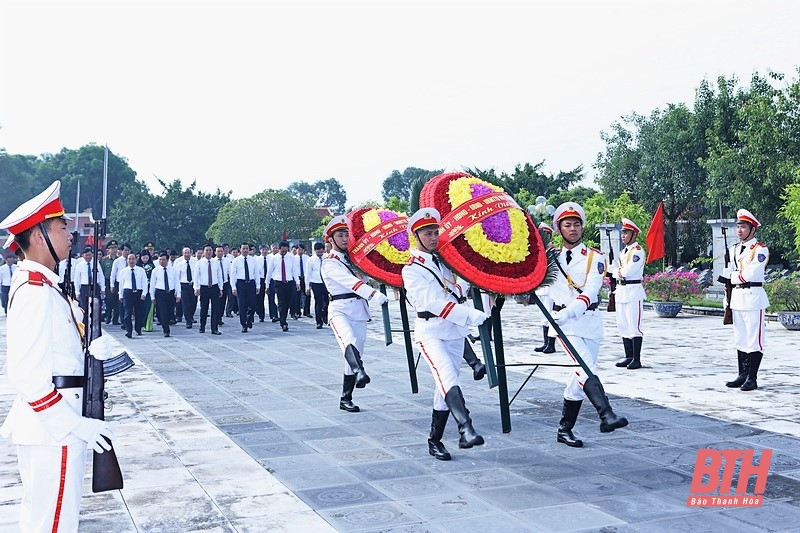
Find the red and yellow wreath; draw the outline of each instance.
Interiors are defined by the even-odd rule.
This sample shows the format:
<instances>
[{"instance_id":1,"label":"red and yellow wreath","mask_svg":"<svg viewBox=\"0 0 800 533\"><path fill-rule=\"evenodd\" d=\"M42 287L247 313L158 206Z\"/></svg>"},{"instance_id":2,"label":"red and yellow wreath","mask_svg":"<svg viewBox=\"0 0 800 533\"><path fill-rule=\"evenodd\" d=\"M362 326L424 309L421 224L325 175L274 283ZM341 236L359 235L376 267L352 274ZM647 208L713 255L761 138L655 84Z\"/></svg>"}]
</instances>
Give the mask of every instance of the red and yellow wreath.
<instances>
[{"instance_id":1,"label":"red and yellow wreath","mask_svg":"<svg viewBox=\"0 0 800 533\"><path fill-rule=\"evenodd\" d=\"M529 214L518 206L514 199L501 188L464 173L457 172L438 175L427 182L420 191L419 207L433 207L441 213L439 252L444 261L458 274L471 283L487 291L510 295L527 293L539 286L547 273L547 260L541 238Z\"/></svg>"},{"instance_id":2,"label":"red and yellow wreath","mask_svg":"<svg viewBox=\"0 0 800 533\"><path fill-rule=\"evenodd\" d=\"M408 263L412 244L406 231L407 225L407 216L384 208L362 208L347 214L350 224L350 239L348 250L351 261L366 274L386 284L398 287L403 285L401 273L403 267Z\"/></svg>"}]
</instances>

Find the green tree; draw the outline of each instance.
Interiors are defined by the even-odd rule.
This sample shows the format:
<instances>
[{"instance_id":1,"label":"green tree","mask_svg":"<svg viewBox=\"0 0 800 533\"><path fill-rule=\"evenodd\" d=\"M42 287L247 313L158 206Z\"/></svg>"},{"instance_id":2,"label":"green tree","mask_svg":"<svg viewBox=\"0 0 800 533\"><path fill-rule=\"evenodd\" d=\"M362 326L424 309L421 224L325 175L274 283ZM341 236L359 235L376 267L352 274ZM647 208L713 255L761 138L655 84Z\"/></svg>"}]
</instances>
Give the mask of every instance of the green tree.
<instances>
[{"instance_id":1,"label":"green tree","mask_svg":"<svg viewBox=\"0 0 800 533\"><path fill-rule=\"evenodd\" d=\"M389 177L385 178L382 184L382 197L384 202L388 202L392 197L409 200L411 189L413 182L420 178L427 179L442 173L444 170L432 170L432 171L414 167L407 167L402 173L397 170L393 170Z\"/></svg>"},{"instance_id":2,"label":"green tree","mask_svg":"<svg viewBox=\"0 0 800 533\"><path fill-rule=\"evenodd\" d=\"M596 189L585 186L577 186L554 194L548 197L548 203L556 207L568 201L575 202L583 206L586 201L599 192Z\"/></svg>"},{"instance_id":3,"label":"green tree","mask_svg":"<svg viewBox=\"0 0 800 533\"><path fill-rule=\"evenodd\" d=\"M341 214L346 210L347 195L345 190L341 183L334 178L331 178L311 183L300 181L290 183L286 190L290 194L296 197L305 203L310 206L327 206L336 214Z\"/></svg>"},{"instance_id":4,"label":"green tree","mask_svg":"<svg viewBox=\"0 0 800 533\"><path fill-rule=\"evenodd\" d=\"M37 161L34 156L10 155L4 149L0 149L0 190L2 194L0 198L0 221L7 216L23 203L42 191L44 187L39 188L35 181L34 176L36 171Z\"/></svg>"},{"instance_id":5,"label":"green tree","mask_svg":"<svg viewBox=\"0 0 800 533\"><path fill-rule=\"evenodd\" d=\"M467 168L463 171L476 177L502 187L508 193L515 197L523 190L527 191L535 197L539 195L547 197L560 191L565 190L583 178L583 167L579 166L569 171L560 171L555 174L545 174L542 170L546 161L542 161L534 165L527 163L516 166L514 171L511 175L503 172L498 177L494 169L486 170L475 168Z\"/></svg>"},{"instance_id":6,"label":"green tree","mask_svg":"<svg viewBox=\"0 0 800 533\"><path fill-rule=\"evenodd\" d=\"M409 209L409 204L407 199L402 199L392 196L386 202L386 208L393 211L400 213L405 213L410 215L413 213L408 213Z\"/></svg>"},{"instance_id":7,"label":"green tree","mask_svg":"<svg viewBox=\"0 0 800 533\"><path fill-rule=\"evenodd\" d=\"M221 209L216 219L206 233L206 236L217 242L242 243L276 242L285 238L295 238L301 240L308 240L319 226L322 219L313 208L286 191L268 189L249 198L230 201Z\"/></svg>"},{"instance_id":8,"label":"green tree","mask_svg":"<svg viewBox=\"0 0 800 533\"><path fill-rule=\"evenodd\" d=\"M169 183L158 180L163 190L161 195L155 196L140 182L126 186L123 196L115 204L109 217L109 229L114 235L135 245L140 245L147 241L153 241L159 249L169 247L179 249L185 246L196 247L207 242L206 232L215 220L221 208L230 201L230 192L222 194L218 188L214 194L204 193L197 190L196 181L184 189L180 180L175 180Z\"/></svg>"}]
</instances>

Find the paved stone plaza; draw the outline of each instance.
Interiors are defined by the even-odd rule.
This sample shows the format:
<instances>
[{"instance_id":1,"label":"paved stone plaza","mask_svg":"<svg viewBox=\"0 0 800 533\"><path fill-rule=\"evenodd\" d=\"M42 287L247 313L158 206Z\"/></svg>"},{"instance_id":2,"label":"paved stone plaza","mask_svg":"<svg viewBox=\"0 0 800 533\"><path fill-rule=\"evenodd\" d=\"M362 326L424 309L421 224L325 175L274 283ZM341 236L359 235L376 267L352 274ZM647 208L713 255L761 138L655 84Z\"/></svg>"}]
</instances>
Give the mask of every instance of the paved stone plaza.
<instances>
[{"instance_id":1,"label":"paved stone plaza","mask_svg":"<svg viewBox=\"0 0 800 533\"><path fill-rule=\"evenodd\" d=\"M800 336L770 322L758 390L747 393L723 387L736 372L730 327L721 326L721 318L682 314L676 319L660 319L646 310L643 368L634 372L613 367L623 354L612 314L603 312L606 328L599 373L616 411L630 419L628 428L601 435L596 411L585 401L576 429L586 446L576 450L555 442L566 368L541 367L511 405L512 432L502 433L497 389L472 380L470 368L463 366L462 387L476 427L487 440L484 446L459 451L456 423L449 421L444 440L454 460L440 463L427 454L426 438L430 425L432 380L424 362L418 370L420 394L411 394L402 337L396 332L393 345L385 348L379 315L372 322L364 358L372 383L354 394L362 413L348 413L337 409L344 361L329 329L316 330L312 320L291 321L288 334L272 323L256 323L251 333L241 334L236 319L228 319L221 337L175 326L167 340L157 331L127 340L116 327L107 330L138 362L134 368L108 380L117 451L125 478L124 490L91 495L88 482L82 508L81 532L433 531L796 531L800 516L800 377L795 367ZM698 448L774 450L762 508L690 508L686 506ZM502 309L507 362L567 362L564 353L533 357L542 337L535 309L510 302ZM14 447L2 440L0 450L0 532L15 531L20 491ZM513 395L528 375L529 367L509 367L509 389ZM4 416L14 398L4 374L0 379L0 412ZM0 316L0 361L5 362L5 318ZM391 302L394 328L400 328L397 300Z\"/></svg>"}]
</instances>

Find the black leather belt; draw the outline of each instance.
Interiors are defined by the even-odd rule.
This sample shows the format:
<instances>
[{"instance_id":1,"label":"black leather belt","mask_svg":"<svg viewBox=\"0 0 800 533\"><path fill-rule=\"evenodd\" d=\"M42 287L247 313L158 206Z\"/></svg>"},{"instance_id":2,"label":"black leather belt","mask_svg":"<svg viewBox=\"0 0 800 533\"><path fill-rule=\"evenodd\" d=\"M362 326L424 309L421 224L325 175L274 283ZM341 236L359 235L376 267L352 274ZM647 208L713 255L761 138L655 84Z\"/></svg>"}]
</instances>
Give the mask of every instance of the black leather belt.
<instances>
[{"instance_id":1,"label":"black leather belt","mask_svg":"<svg viewBox=\"0 0 800 533\"><path fill-rule=\"evenodd\" d=\"M734 288L740 288L744 289L754 287L762 287L764 283L760 282L746 282L738 285L734 285Z\"/></svg>"},{"instance_id":2,"label":"black leather belt","mask_svg":"<svg viewBox=\"0 0 800 533\"><path fill-rule=\"evenodd\" d=\"M564 305L558 305L554 304L552 308L553 311L560 311L566 308L568 306ZM593 311L597 309L598 307L598 303L593 303L586 309L589 311Z\"/></svg>"},{"instance_id":3,"label":"black leather belt","mask_svg":"<svg viewBox=\"0 0 800 533\"><path fill-rule=\"evenodd\" d=\"M57 389L80 388L84 387L85 380L84 376L53 376L52 381L54 385Z\"/></svg>"},{"instance_id":4,"label":"black leather belt","mask_svg":"<svg viewBox=\"0 0 800 533\"><path fill-rule=\"evenodd\" d=\"M332 301L344 299L360 298L357 294L353 293L345 293L347 294L332 295L330 296L330 300Z\"/></svg>"},{"instance_id":5,"label":"black leather belt","mask_svg":"<svg viewBox=\"0 0 800 533\"><path fill-rule=\"evenodd\" d=\"M618 282L619 284L625 286L623 285L639 284L643 281L641 280L618 280Z\"/></svg>"},{"instance_id":6,"label":"black leather belt","mask_svg":"<svg viewBox=\"0 0 800 533\"><path fill-rule=\"evenodd\" d=\"M417 313L417 317L426 320L428 320L432 318L436 318L439 316L437 315L427 311L423 312L419 312Z\"/></svg>"}]
</instances>

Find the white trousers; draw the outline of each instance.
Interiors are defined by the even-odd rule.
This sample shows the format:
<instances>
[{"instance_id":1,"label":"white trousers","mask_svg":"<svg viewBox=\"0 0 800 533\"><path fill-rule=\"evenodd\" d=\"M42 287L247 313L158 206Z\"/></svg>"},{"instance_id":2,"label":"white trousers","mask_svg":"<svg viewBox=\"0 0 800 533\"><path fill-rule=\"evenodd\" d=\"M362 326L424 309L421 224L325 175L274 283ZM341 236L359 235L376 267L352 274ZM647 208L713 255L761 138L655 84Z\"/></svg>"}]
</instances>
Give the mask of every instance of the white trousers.
<instances>
[{"instance_id":1,"label":"white trousers","mask_svg":"<svg viewBox=\"0 0 800 533\"><path fill-rule=\"evenodd\" d=\"M755 352L763 352L765 336L765 322L763 309L751 310L738 310L732 309L733 322L734 328L734 341L736 349L746 353Z\"/></svg>"},{"instance_id":2,"label":"white trousers","mask_svg":"<svg viewBox=\"0 0 800 533\"><path fill-rule=\"evenodd\" d=\"M23 494L21 503L20 530L26 533L65 533L78 531L80 504L86 461L86 443L61 446L45 446L17 445L18 465L23 487Z\"/></svg>"},{"instance_id":3,"label":"white trousers","mask_svg":"<svg viewBox=\"0 0 800 533\"><path fill-rule=\"evenodd\" d=\"M636 300L629 302L616 302L616 314L618 330L622 338L627 338L642 337L641 323L643 311L642 300Z\"/></svg>"},{"instance_id":4,"label":"white trousers","mask_svg":"<svg viewBox=\"0 0 800 533\"><path fill-rule=\"evenodd\" d=\"M460 370L461 362L464 351L464 339L446 340L431 338L430 339L418 340L416 344L427 363L434 379L433 409L439 411L449 410L444 398L449 390L455 386L460 386Z\"/></svg>"},{"instance_id":5,"label":"white trousers","mask_svg":"<svg viewBox=\"0 0 800 533\"><path fill-rule=\"evenodd\" d=\"M340 315L336 315L330 318L329 323L331 327L343 353L348 345L352 344L358 351L363 356L368 321L355 321L349 320ZM354 375L354 373L349 364L345 360L345 366L344 375Z\"/></svg>"},{"instance_id":6,"label":"white trousers","mask_svg":"<svg viewBox=\"0 0 800 533\"><path fill-rule=\"evenodd\" d=\"M596 374L597 362L599 352L600 344L599 340L584 338L576 336L569 336L569 341L592 372ZM581 366L570 369L571 373L566 385L564 392L564 399L574 401L583 401L586 397L582 387L588 376ZM564 342L559 338L565 350L574 363L578 363L569 350Z\"/></svg>"}]
</instances>

